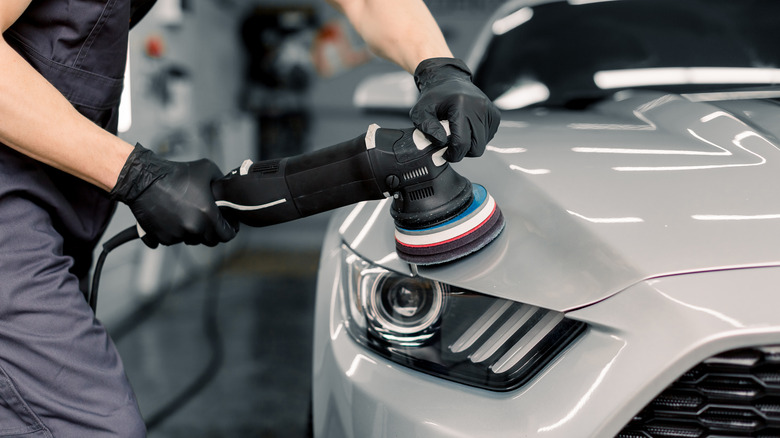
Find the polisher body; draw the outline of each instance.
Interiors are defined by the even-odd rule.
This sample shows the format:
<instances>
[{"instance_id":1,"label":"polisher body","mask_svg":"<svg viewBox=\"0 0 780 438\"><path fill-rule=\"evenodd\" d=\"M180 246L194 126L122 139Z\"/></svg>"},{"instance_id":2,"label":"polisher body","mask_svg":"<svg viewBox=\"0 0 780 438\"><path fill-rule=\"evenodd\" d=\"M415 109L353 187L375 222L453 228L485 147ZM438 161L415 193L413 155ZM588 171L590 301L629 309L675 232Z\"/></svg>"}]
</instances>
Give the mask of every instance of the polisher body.
<instances>
[{"instance_id":1,"label":"polisher body","mask_svg":"<svg viewBox=\"0 0 780 438\"><path fill-rule=\"evenodd\" d=\"M475 190L470 181L459 174L442 158L445 148L436 147L414 128L387 130L371 124L366 134L345 142L308 153L286 158L256 162L249 160L212 184L212 190L226 218L255 228L289 221L363 201L393 197L390 211L396 225L396 241L399 257L414 263L427 264L449 261L479 249L495 237L475 245L470 240L483 233L472 234L486 225L463 213L488 200L485 196L475 197ZM459 225L458 230L468 229L453 240L466 244L471 250L452 253L452 239L444 245L441 236L452 234L453 224ZM405 235L414 235L413 244L405 243Z\"/></svg>"}]
</instances>

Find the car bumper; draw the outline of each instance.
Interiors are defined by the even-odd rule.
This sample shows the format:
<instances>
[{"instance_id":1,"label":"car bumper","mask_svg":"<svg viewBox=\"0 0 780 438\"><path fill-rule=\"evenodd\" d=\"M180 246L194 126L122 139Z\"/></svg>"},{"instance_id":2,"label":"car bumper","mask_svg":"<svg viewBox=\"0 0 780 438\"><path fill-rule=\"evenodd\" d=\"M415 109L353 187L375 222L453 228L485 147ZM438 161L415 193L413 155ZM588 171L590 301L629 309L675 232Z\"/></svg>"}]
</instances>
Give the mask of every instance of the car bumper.
<instances>
[{"instance_id":1,"label":"car bumper","mask_svg":"<svg viewBox=\"0 0 780 438\"><path fill-rule=\"evenodd\" d=\"M391 362L374 354L355 343L345 329L341 309L340 279L341 241L332 225L323 247L317 291L313 377L313 419L315 438L415 437L436 438L473 437L607 437L616 435L644 406L682 374L706 358L734 348L780 343L780 295L772 288L780 281L780 267L732 270L664 277L641 282L604 301L567 313L567 317L586 322L588 329L551 363L520 389L509 392L490 392L438 379Z\"/></svg>"}]
</instances>

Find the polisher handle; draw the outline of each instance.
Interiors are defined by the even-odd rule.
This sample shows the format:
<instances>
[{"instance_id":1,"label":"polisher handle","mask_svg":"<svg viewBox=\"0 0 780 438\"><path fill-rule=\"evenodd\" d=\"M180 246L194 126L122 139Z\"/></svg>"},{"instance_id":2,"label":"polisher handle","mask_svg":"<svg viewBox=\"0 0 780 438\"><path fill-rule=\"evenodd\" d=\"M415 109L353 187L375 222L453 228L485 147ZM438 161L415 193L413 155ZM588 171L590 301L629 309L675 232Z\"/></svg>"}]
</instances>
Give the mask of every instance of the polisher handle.
<instances>
[{"instance_id":1,"label":"polisher handle","mask_svg":"<svg viewBox=\"0 0 780 438\"><path fill-rule=\"evenodd\" d=\"M364 135L348 141L312 152L286 158L256 162L245 160L243 164L212 184L212 189L219 206L227 217L253 227L260 227L289 221L366 200L384 198L383 194L376 183L366 149Z\"/></svg>"},{"instance_id":2,"label":"polisher handle","mask_svg":"<svg viewBox=\"0 0 780 438\"><path fill-rule=\"evenodd\" d=\"M445 148L436 148L415 128L399 129L383 129L373 124L365 134L348 141L312 152L282 159L254 162L248 160L211 185L216 199L226 217L254 227L265 226L288 221L363 201L393 196L400 212L409 213L414 220L422 212L435 211L442 205L451 203L453 191L464 192L468 181L456 174L442 157Z\"/></svg>"}]
</instances>

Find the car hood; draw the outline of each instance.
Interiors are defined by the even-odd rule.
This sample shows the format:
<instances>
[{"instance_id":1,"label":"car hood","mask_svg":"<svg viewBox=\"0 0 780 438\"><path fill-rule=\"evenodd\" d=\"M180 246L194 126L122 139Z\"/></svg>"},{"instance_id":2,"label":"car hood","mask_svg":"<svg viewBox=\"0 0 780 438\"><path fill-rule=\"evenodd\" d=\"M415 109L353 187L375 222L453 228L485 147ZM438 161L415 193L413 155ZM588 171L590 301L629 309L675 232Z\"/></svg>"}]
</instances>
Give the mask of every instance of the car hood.
<instances>
[{"instance_id":1,"label":"car hood","mask_svg":"<svg viewBox=\"0 0 780 438\"><path fill-rule=\"evenodd\" d=\"M483 250L455 262L431 267L419 267L419 275L486 293L564 312L603 300L640 280L690 272L780 265L780 152L777 138L780 125L780 107L769 101L698 102L681 96L648 92L623 93L586 111L533 110L505 115L499 130L483 157L454 164L455 169L472 181L484 185L495 198L507 221L505 232ZM362 256L392 270L410 274L410 266L397 258L394 251L393 224L387 200L360 204L340 216L339 230L345 243Z\"/></svg>"}]
</instances>

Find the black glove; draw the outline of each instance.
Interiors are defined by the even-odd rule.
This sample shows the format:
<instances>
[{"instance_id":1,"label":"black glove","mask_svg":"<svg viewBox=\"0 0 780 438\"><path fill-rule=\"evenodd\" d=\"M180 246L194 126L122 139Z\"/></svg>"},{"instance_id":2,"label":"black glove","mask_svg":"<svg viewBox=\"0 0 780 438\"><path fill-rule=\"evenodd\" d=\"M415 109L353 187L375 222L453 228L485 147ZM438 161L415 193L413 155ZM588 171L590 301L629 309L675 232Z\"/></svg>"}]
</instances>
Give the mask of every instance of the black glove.
<instances>
[{"instance_id":1,"label":"black glove","mask_svg":"<svg viewBox=\"0 0 780 438\"><path fill-rule=\"evenodd\" d=\"M475 157L482 155L488 142L494 137L500 122L500 112L489 98L471 82L471 72L463 61L453 58L431 58L421 62L414 71L415 82L420 92L419 100L411 110L410 117L416 128L431 137L436 144L444 146L448 142L447 134L438 120L449 120L451 135L448 149L443 157L450 162L460 161L464 156Z\"/></svg>"},{"instance_id":2,"label":"black glove","mask_svg":"<svg viewBox=\"0 0 780 438\"><path fill-rule=\"evenodd\" d=\"M138 144L127 160L110 195L112 199L120 201L128 205L140 226L146 233L142 240L153 249L160 243L170 245L183 242L190 245L203 244L210 246L231 240L237 234L238 224L232 225L222 216L211 191L211 182L221 177L222 173L214 162L205 159L189 162L173 162L159 158L151 151Z\"/></svg>"}]
</instances>

